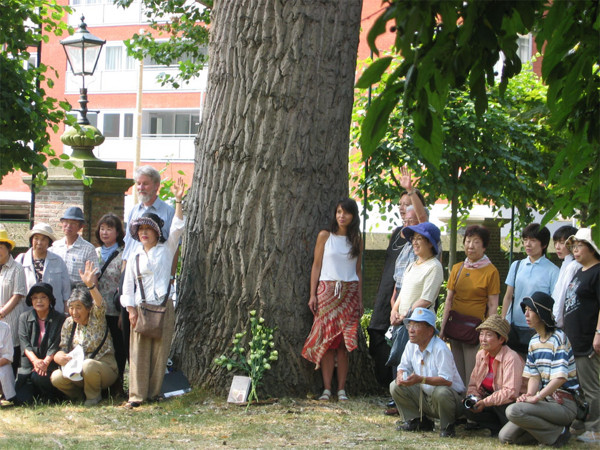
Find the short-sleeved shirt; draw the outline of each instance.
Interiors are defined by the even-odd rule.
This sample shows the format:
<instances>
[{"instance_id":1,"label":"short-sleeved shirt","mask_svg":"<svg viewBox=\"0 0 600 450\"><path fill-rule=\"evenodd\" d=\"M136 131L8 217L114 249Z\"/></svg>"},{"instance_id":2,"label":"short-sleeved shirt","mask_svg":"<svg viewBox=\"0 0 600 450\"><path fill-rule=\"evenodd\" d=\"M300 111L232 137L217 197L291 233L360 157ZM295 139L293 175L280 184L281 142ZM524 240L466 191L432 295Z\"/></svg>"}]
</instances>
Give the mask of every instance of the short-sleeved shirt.
<instances>
[{"instance_id":1,"label":"short-sleeved shirt","mask_svg":"<svg viewBox=\"0 0 600 450\"><path fill-rule=\"evenodd\" d=\"M11 298L15 295L19 295L26 296L27 292L26 287L25 275L23 267L15 261L11 254L8 260L0 270L0 308L8 303ZM8 324L10 328L12 341L15 347L19 345L18 327L19 317L26 309L24 297L17 304L4 318L0 320Z\"/></svg>"},{"instance_id":2,"label":"short-sleeved shirt","mask_svg":"<svg viewBox=\"0 0 600 450\"><path fill-rule=\"evenodd\" d=\"M539 259L532 263L528 257L520 261L518 272L516 275L516 288L515 285L515 272L518 261L513 262L511 266L505 282L505 284L514 288L514 299L506 316L507 321L519 326L526 327L527 325L524 314L520 305L524 297L529 297L535 292L541 291L551 296L559 274L559 269L543 255Z\"/></svg>"},{"instance_id":3,"label":"short-sleeved shirt","mask_svg":"<svg viewBox=\"0 0 600 450\"><path fill-rule=\"evenodd\" d=\"M562 330L556 329L546 342L541 342L539 334L535 334L531 339L529 345L523 376L529 378L537 376L540 377L542 385L540 389L544 387L551 381L558 378L565 378L567 381L559 388L563 390L570 389L575 389L579 387L576 372L575 360L570 341Z\"/></svg>"},{"instance_id":4,"label":"short-sleeved shirt","mask_svg":"<svg viewBox=\"0 0 600 450\"><path fill-rule=\"evenodd\" d=\"M458 263L453 266L448 279L448 290L454 290L454 295L452 302L452 310L456 311L463 314L484 319L486 314L488 300L488 296L495 295L500 293L500 279L498 270L492 263L480 268L467 268L462 265L465 263ZM457 282L457 276L460 270L460 275ZM496 313L496 310L488 313L489 314Z\"/></svg>"},{"instance_id":5,"label":"short-sleeved shirt","mask_svg":"<svg viewBox=\"0 0 600 450\"><path fill-rule=\"evenodd\" d=\"M567 288L564 309L564 330L572 344L575 356L587 356L594 352L593 347L593 341L597 324L598 317L600 310L600 264L597 264L585 270L579 269L575 274Z\"/></svg>"},{"instance_id":6,"label":"short-sleeved shirt","mask_svg":"<svg viewBox=\"0 0 600 450\"><path fill-rule=\"evenodd\" d=\"M441 263L436 257L432 257L421 264L413 263L406 269L402 286L400 293L400 303L398 308L401 315L405 315L408 310L412 308L413 304L420 299L431 302L428 308L433 309L443 281L443 269Z\"/></svg>"},{"instance_id":7,"label":"short-sleeved shirt","mask_svg":"<svg viewBox=\"0 0 600 450\"><path fill-rule=\"evenodd\" d=\"M174 208L157 197L152 205L146 207L143 203L139 203L132 208L128 216L126 226L126 234L124 239L125 243L125 247L122 258L124 261L128 261L134 254L136 250L142 246L140 242L131 237L129 227L132 221L140 217L146 213L154 213L163 220L162 234L165 240L168 239L173 218L175 214Z\"/></svg>"},{"instance_id":8,"label":"short-sleeved shirt","mask_svg":"<svg viewBox=\"0 0 600 450\"><path fill-rule=\"evenodd\" d=\"M69 340L72 332L73 322L72 317L68 317L64 323L61 332L60 348L63 352L68 353L77 345L81 345L84 351L84 356L87 360L91 355L100 345L105 335L107 324L105 316L105 307L104 303L100 307L94 304L90 310L89 317L87 325L76 324L76 329L73 338L72 345L69 349ZM114 349L110 332L109 331L101 348L96 355L94 359L99 360L104 356L108 354L114 354Z\"/></svg>"},{"instance_id":9,"label":"short-sleeved shirt","mask_svg":"<svg viewBox=\"0 0 600 450\"><path fill-rule=\"evenodd\" d=\"M11 330L8 324L4 322L0 321L0 358L4 358L12 362L14 355L14 349Z\"/></svg>"},{"instance_id":10,"label":"short-sleeved shirt","mask_svg":"<svg viewBox=\"0 0 600 450\"><path fill-rule=\"evenodd\" d=\"M95 249L93 245L79 236L69 248L66 242L66 237L54 242L50 250L62 258L66 264L69 275L70 282L72 287L82 283L81 277L78 270L84 271L86 262L88 261L92 262L97 272L99 271Z\"/></svg>"},{"instance_id":11,"label":"short-sleeved shirt","mask_svg":"<svg viewBox=\"0 0 600 450\"><path fill-rule=\"evenodd\" d=\"M446 343L434 335L422 353L417 344L409 342L406 346L399 365L398 370L402 370L409 375L414 373L421 376L430 377L441 377L452 383L451 388L459 393L465 392L465 386L456 367L452 354ZM435 386L422 383L421 387L424 393L428 395L432 395Z\"/></svg>"}]
</instances>

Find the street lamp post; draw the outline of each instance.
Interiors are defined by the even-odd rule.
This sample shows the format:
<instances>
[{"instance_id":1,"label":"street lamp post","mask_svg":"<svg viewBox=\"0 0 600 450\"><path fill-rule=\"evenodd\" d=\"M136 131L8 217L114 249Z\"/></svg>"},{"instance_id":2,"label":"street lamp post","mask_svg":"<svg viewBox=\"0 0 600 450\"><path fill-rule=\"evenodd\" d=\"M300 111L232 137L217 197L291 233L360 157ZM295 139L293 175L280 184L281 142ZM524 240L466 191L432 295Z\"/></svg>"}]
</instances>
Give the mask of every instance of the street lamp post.
<instances>
[{"instance_id":1,"label":"street lamp post","mask_svg":"<svg viewBox=\"0 0 600 450\"><path fill-rule=\"evenodd\" d=\"M83 15L78 30L71 36L61 41L73 75L82 76L82 85L78 101L80 105L78 121L81 130L73 128L65 132L60 138L63 143L72 147L73 151L72 157L82 159L96 159L92 151L94 147L104 142L104 137L98 129L91 125L87 117L88 109L87 89L85 85L85 76L93 75L98 62L101 50L106 41L95 36L89 32Z\"/></svg>"},{"instance_id":2,"label":"street lamp post","mask_svg":"<svg viewBox=\"0 0 600 450\"><path fill-rule=\"evenodd\" d=\"M73 74L77 76L81 76L83 85L80 91L80 95L79 102L81 106L78 123L86 125L90 125L87 116L87 106L88 102L87 97L87 89L85 86L85 75L93 75L98 62L101 50L106 41L95 36L89 32L82 16L79 28L72 36L60 41L63 47Z\"/></svg>"}]
</instances>

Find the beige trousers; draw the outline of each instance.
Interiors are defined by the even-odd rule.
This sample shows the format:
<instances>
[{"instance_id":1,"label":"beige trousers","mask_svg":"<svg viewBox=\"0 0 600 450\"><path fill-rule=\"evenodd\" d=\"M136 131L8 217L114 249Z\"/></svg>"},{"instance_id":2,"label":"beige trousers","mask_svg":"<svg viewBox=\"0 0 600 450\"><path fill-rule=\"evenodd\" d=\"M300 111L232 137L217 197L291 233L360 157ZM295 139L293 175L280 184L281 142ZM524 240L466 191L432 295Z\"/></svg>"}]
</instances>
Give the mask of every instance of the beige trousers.
<instances>
[{"instance_id":1,"label":"beige trousers","mask_svg":"<svg viewBox=\"0 0 600 450\"><path fill-rule=\"evenodd\" d=\"M163 325L162 337L158 339L152 339L138 333L131 329L130 342L129 402L142 402L160 395L170 349L174 328L174 308L172 300L168 300Z\"/></svg>"},{"instance_id":2,"label":"beige trousers","mask_svg":"<svg viewBox=\"0 0 600 450\"><path fill-rule=\"evenodd\" d=\"M71 399L82 399L84 394L87 400L98 398L101 394L101 390L110 387L116 380L118 376L118 369L114 354L110 353L105 355L98 360L86 359L83 363L82 376L84 380L78 381L73 381L63 376L61 369L55 370L51 375L51 381L53 385Z\"/></svg>"}]
</instances>

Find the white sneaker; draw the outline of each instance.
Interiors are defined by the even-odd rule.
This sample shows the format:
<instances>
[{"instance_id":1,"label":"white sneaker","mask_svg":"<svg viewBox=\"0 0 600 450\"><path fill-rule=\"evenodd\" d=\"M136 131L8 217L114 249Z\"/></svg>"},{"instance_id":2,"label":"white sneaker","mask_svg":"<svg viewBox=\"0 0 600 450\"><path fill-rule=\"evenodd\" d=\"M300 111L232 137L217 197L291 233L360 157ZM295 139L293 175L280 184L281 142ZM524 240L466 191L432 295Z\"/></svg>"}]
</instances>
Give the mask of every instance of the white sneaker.
<instances>
[{"instance_id":1,"label":"white sneaker","mask_svg":"<svg viewBox=\"0 0 600 450\"><path fill-rule=\"evenodd\" d=\"M587 431L576 438L578 439L576 440L590 444L600 444L600 432L588 431Z\"/></svg>"}]
</instances>

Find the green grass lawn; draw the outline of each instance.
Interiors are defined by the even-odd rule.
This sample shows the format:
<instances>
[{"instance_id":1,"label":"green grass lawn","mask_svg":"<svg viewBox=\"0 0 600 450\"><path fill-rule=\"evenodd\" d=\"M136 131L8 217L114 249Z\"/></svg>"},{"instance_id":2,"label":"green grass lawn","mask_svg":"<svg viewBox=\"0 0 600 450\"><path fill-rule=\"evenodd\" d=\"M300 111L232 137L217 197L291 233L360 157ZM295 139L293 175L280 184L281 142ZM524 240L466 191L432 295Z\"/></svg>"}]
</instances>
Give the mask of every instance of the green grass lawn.
<instances>
[{"instance_id":1,"label":"green grass lawn","mask_svg":"<svg viewBox=\"0 0 600 450\"><path fill-rule=\"evenodd\" d=\"M439 438L438 432L422 433L397 432L395 424L399 417L384 417L381 399L373 397L354 397L347 403L329 402L325 403L310 399L283 398L272 404L251 407L246 411L245 407L227 404L224 398L209 397L200 391L194 390L189 394L157 404L143 406L134 410L127 410L105 399L96 407L87 408L77 404L66 403L62 405L6 408L0 409L0 447L14 449L46 448L57 449L202 448L269 448L276 447L321 448L378 448L425 449L458 448L486 449L507 448L496 439L488 438L488 431L465 432L462 426L457 427L457 438ZM587 448L585 444L572 440L569 448Z\"/></svg>"}]
</instances>

